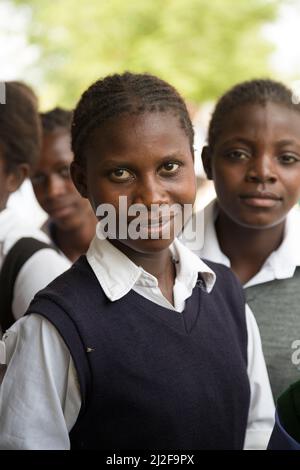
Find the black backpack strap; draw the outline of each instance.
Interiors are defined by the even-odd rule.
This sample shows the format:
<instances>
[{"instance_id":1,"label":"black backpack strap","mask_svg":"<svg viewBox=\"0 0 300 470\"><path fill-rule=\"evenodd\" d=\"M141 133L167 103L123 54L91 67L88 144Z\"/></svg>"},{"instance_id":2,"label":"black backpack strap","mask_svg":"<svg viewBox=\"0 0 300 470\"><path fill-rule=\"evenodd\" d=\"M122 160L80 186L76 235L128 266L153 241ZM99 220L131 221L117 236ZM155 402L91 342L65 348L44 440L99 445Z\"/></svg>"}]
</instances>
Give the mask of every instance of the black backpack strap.
<instances>
[{"instance_id":1,"label":"black backpack strap","mask_svg":"<svg viewBox=\"0 0 300 470\"><path fill-rule=\"evenodd\" d=\"M38 251L45 248L52 248L47 244L34 238L24 237L17 241L9 251L4 261L0 274L0 304L1 308L0 323L3 332L11 326L16 320L13 315L12 310L14 287L16 279L22 267L30 257Z\"/></svg>"}]
</instances>

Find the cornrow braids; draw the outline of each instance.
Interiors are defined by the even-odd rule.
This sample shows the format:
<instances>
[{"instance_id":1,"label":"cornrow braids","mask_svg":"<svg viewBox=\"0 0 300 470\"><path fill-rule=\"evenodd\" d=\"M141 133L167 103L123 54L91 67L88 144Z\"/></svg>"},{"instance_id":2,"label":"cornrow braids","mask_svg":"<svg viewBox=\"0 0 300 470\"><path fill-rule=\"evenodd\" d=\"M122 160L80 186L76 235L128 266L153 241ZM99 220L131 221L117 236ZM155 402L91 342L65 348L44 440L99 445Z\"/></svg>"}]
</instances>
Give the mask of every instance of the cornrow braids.
<instances>
[{"instance_id":1,"label":"cornrow braids","mask_svg":"<svg viewBox=\"0 0 300 470\"><path fill-rule=\"evenodd\" d=\"M5 163L5 168L7 172L11 172L20 164L27 163L32 171L39 158L41 139L41 128L39 116L37 108L37 99L34 93L29 86L19 82L5 82L6 98L6 103L0 105L0 144L3 151L3 156Z\"/></svg>"},{"instance_id":2,"label":"cornrow braids","mask_svg":"<svg viewBox=\"0 0 300 470\"><path fill-rule=\"evenodd\" d=\"M44 113L40 113L41 122L42 124L42 128L44 133L51 133L61 129L65 130L69 132L71 131L72 111L68 110L58 107Z\"/></svg>"},{"instance_id":3,"label":"cornrow braids","mask_svg":"<svg viewBox=\"0 0 300 470\"><path fill-rule=\"evenodd\" d=\"M282 105L288 108L300 112L300 105L293 103L293 92L282 83L268 79L257 79L255 80L246 81L236 85L224 94L217 103L211 118L208 130L208 143L211 149L213 149L221 129L224 121L232 110L240 106L248 104L259 104L264 105L268 102Z\"/></svg>"},{"instance_id":4,"label":"cornrow braids","mask_svg":"<svg viewBox=\"0 0 300 470\"><path fill-rule=\"evenodd\" d=\"M132 114L141 114L145 112L164 112L171 109L179 118L181 127L183 128L189 138L191 150L193 155L193 141L194 133L193 128L185 102L175 88L166 82L156 77L149 74L137 74L126 72L122 74L114 74L97 81L86 90L81 97L74 112L72 126L72 149L77 163L84 164L83 148L91 132L109 119L117 117L125 113Z\"/></svg>"}]
</instances>

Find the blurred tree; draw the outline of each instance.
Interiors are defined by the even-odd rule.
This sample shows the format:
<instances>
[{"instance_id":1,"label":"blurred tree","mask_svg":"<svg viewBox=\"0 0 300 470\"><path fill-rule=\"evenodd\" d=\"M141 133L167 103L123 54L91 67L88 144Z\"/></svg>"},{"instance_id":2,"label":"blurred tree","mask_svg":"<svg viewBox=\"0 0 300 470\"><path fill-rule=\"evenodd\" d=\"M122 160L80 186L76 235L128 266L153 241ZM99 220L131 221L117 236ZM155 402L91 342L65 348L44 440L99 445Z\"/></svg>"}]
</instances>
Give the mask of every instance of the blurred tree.
<instances>
[{"instance_id":1,"label":"blurred tree","mask_svg":"<svg viewBox=\"0 0 300 470\"><path fill-rule=\"evenodd\" d=\"M275 18L281 0L114 0L91 0L87 1L69 0L50 1L32 0L14 0L13 4L31 7L32 20L30 24L30 41L41 47L41 57L39 62L44 78L40 91L44 90L53 105L57 103L72 107L81 93L92 81L106 74L124 70L152 72L171 82L188 98L197 102L214 98L237 81L268 73L267 59L272 47L262 38L261 31L262 25Z\"/></svg>"}]
</instances>

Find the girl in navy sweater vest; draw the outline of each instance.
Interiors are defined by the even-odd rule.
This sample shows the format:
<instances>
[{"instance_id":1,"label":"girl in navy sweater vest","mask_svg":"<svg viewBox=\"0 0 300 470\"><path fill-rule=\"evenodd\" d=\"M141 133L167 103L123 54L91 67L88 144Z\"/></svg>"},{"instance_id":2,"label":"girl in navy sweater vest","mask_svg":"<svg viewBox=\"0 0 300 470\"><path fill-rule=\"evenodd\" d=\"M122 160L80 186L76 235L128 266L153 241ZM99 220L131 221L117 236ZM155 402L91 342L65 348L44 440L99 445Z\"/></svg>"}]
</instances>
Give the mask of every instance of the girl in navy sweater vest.
<instances>
[{"instance_id":1,"label":"girl in navy sweater vest","mask_svg":"<svg viewBox=\"0 0 300 470\"><path fill-rule=\"evenodd\" d=\"M241 449L245 447L265 447L270 434L274 409L257 329L252 313L246 310L242 288L228 268L211 263L207 265L175 239L183 224L182 212L193 204L195 196L195 177L193 163L193 129L184 101L171 85L151 75L126 73L107 77L94 83L82 96L74 113L72 132L74 159L71 168L72 178L80 194L89 200L100 221L96 235L86 255L35 297L25 317L6 334L8 366L1 389L0 402L1 420L0 447L7 449L207 449Z\"/></svg>"}]
</instances>

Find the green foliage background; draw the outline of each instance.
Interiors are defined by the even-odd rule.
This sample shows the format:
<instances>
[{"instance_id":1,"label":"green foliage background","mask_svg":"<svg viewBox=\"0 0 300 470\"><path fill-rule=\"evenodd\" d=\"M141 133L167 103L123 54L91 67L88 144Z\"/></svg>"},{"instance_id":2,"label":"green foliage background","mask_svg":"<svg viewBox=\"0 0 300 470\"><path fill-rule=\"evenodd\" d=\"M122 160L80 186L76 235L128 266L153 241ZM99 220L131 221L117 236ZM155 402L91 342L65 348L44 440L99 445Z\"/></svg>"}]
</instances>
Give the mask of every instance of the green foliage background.
<instances>
[{"instance_id":1,"label":"green foliage background","mask_svg":"<svg viewBox=\"0 0 300 470\"><path fill-rule=\"evenodd\" d=\"M47 95L48 106L58 104L72 107L84 89L93 81L101 76L118 71L148 71L168 80L177 87L186 98L198 102L215 98L227 88L238 81L256 76L265 76L269 73L267 61L271 48L262 37L261 32L262 25L276 17L280 0L68 0L14 0L14 4L31 8L30 42L41 47L41 58L39 62L43 79L39 85L42 96Z\"/></svg>"}]
</instances>

